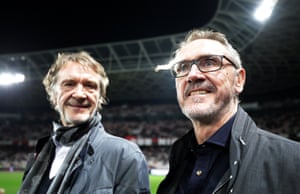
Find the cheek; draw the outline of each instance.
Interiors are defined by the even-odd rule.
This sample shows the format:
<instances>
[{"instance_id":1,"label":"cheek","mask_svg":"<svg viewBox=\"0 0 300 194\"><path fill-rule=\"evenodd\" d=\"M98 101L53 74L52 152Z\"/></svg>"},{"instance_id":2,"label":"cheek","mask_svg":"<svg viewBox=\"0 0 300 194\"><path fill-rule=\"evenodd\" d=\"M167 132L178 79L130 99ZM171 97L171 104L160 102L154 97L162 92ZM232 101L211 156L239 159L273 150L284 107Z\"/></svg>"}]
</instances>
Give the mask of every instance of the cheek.
<instances>
[{"instance_id":1,"label":"cheek","mask_svg":"<svg viewBox=\"0 0 300 194\"><path fill-rule=\"evenodd\" d=\"M228 92L233 90L233 81L231 75L228 73L222 73L224 74L220 74L216 76L214 80L212 80L212 81L216 87L220 89L224 92L228 93Z\"/></svg>"},{"instance_id":2,"label":"cheek","mask_svg":"<svg viewBox=\"0 0 300 194\"><path fill-rule=\"evenodd\" d=\"M176 80L176 91L178 100L179 100L183 99L184 93L184 84L181 82L177 82Z\"/></svg>"},{"instance_id":3,"label":"cheek","mask_svg":"<svg viewBox=\"0 0 300 194\"><path fill-rule=\"evenodd\" d=\"M64 92L57 92L56 96L56 100L57 106L62 106L62 104L64 104L66 100L67 100L70 95L71 97L71 94Z\"/></svg>"},{"instance_id":4,"label":"cheek","mask_svg":"<svg viewBox=\"0 0 300 194\"><path fill-rule=\"evenodd\" d=\"M99 93L95 93L97 92L89 94L87 96L89 101L92 102L92 103L97 105L97 103L100 99L100 97Z\"/></svg>"}]
</instances>

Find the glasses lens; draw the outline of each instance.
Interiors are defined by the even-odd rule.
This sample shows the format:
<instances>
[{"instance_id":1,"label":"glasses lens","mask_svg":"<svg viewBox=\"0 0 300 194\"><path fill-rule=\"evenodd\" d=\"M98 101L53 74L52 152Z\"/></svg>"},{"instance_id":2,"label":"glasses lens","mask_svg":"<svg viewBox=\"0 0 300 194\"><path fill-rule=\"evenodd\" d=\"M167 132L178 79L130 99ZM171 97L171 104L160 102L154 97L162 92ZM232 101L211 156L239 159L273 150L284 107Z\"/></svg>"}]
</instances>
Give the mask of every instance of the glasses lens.
<instances>
[{"instance_id":1,"label":"glasses lens","mask_svg":"<svg viewBox=\"0 0 300 194\"><path fill-rule=\"evenodd\" d=\"M220 68L222 64L221 61L221 56L209 56L201 58L198 61L198 62L197 66L200 71L205 72L209 72L219 70L219 68Z\"/></svg>"},{"instance_id":2,"label":"glasses lens","mask_svg":"<svg viewBox=\"0 0 300 194\"><path fill-rule=\"evenodd\" d=\"M182 77L187 75L190 71L193 64L194 64L197 66L198 70L205 73L206 72L210 72L219 70L222 66L222 58L223 56L214 55L212 56L203 56L197 60L189 61L185 61L179 62L174 64L171 71L173 76L176 77Z\"/></svg>"},{"instance_id":3,"label":"glasses lens","mask_svg":"<svg viewBox=\"0 0 300 194\"><path fill-rule=\"evenodd\" d=\"M172 74L175 76L173 77L178 77L185 76L190 70L190 66L191 68L190 62L186 62L185 61L177 63L174 64L172 70Z\"/></svg>"}]
</instances>

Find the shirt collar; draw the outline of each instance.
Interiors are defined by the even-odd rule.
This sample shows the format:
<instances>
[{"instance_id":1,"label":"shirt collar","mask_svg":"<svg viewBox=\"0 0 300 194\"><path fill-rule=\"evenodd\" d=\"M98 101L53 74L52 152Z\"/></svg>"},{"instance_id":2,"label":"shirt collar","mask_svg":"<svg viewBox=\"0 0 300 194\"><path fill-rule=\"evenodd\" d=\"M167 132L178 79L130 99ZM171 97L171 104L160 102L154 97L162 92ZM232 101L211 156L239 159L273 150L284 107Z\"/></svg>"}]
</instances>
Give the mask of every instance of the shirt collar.
<instances>
[{"instance_id":1,"label":"shirt collar","mask_svg":"<svg viewBox=\"0 0 300 194\"><path fill-rule=\"evenodd\" d=\"M209 143L217 145L224 147L226 147L228 141L230 137L231 131L232 126L234 121L235 115L227 121L219 130L208 139L205 143Z\"/></svg>"}]
</instances>

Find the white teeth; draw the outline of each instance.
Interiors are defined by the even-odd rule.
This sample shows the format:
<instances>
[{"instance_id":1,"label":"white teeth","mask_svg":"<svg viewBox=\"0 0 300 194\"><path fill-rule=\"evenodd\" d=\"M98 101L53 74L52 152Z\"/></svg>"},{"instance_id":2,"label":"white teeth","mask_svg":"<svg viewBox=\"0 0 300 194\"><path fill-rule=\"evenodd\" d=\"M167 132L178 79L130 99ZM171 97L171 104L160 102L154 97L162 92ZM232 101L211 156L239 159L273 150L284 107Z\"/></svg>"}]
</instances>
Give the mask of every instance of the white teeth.
<instances>
[{"instance_id":1,"label":"white teeth","mask_svg":"<svg viewBox=\"0 0 300 194\"><path fill-rule=\"evenodd\" d=\"M195 91L190 93L191 97L192 95L196 95L199 94L197 95L201 94L199 95L204 94L206 94L208 92L206 91L203 90L199 91Z\"/></svg>"}]
</instances>

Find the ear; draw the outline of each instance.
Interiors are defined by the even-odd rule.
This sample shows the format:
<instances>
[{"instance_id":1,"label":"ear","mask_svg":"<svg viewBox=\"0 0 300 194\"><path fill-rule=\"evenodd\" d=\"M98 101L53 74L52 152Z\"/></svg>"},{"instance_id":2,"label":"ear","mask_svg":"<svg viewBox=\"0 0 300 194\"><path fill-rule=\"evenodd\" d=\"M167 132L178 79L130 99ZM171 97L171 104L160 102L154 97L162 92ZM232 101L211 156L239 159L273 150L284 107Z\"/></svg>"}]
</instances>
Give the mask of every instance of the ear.
<instances>
[{"instance_id":1,"label":"ear","mask_svg":"<svg viewBox=\"0 0 300 194\"><path fill-rule=\"evenodd\" d=\"M237 70L236 73L235 81L235 85L234 85L236 93L239 94L242 92L246 81L246 72L244 68L241 68Z\"/></svg>"}]
</instances>

